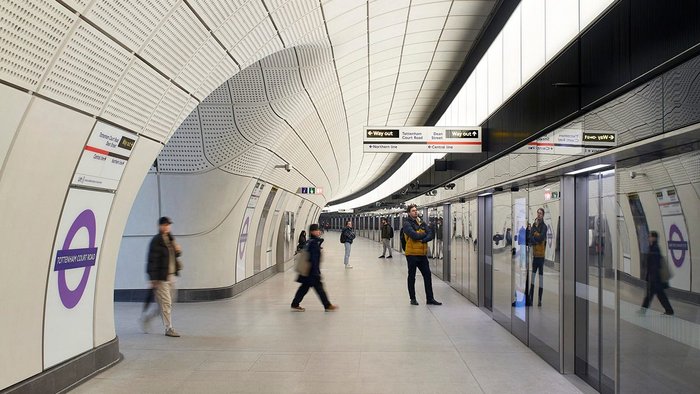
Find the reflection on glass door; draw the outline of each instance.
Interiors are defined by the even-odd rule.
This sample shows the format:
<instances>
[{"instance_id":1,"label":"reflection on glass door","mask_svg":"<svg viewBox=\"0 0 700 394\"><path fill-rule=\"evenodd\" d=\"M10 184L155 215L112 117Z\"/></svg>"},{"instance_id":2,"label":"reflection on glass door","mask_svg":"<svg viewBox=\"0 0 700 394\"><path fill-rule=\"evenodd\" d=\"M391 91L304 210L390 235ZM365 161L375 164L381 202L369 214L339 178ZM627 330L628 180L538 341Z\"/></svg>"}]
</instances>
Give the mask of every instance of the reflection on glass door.
<instances>
[{"instance_id":1,"label":"reflection on glass door","mask_svg":"<svg viewBox=\"0 0 700 394\"><path fill-rule=\"evenodd\" d=\"M477 199L468 201L468 207L463 210L466 224L465 233L465 239L464 246L466 249L464 255L468 262L468 267L464 272L469 275L465 275L465 285L467 288L465 293L472 302L478 303L478 270L477 229L478 218L477 203Z\"/></svg>"},{"instance_id":2,"label":"reflection on glass door","mask_svg":"<svg viewBox=\"0 0 700 394\"><path fill-rule=\"evenodd\" d=\"M450 285L456 290L461 293L464 293L464 288L462 268L462 263L464 260L463 253L464 233L463 210L463 203L453 203L450 207L451 212L452 228L449 245L451 262L450 277Z\"/></svg>"},{"instance_id":3,"label":"reflection on glass door","mask_svg":"<svg viewBox=\"0 0 700 394\"><path fill-rule=\"evenodd\" d=\"M559 332L560 316L560 234L560 212L561 189L560 182L554 182L536 187L531 187L529 191L529 216L532 220L531 231L532 237L543 241L537 251L534 245L537 241L532 242L530 274L529 281L528 296L532 302L533 307L529 309L528 321L529 329L529 346L558 370L560 365L560 336ZM545 256L538 261L534 260L539 255Z\"/></svg>"},{"instance_id":4,"label":"reflection on glass door","mask_svg":"<svg viewBox=\"0 0 700 394\"><path fill-rule=\"evenodd\" d=\"M610 226L616 223L614 170L587 175L577 179L577 200L587 200L586 208L577 210L577 232L584 231L577 237L576 256L576 311L575 372L592 386L602 392L614 391L614 351L615 347L614 328L615 313L614 276L610 277L612 271L613 241Z\"/></svg>"},{"instance_id":5,"label":"reflection on glass door","mask_svg":"<svg viewBox=\"0 0 700 394\"><path fill-rule=\"evenodd\" d=\"M512 254L510 245L507 245L504 234L508 228L512 228L511 211L511 193L502 193L493 196L492 225L492 234L490 239L492 251L493 271L492 275L493 291L493 318L510 331L511 329L511 313L513 298L512 273Z\"/></svg>"},{"instance_id":6,"label":"reflection on glass door","mask_svg":"<svg viewBox=\"0 0 700 394\"><path fill-rule=\"evenodd\" d=\"M529 253L530 249L528 240L530 233L530 226L528 222L528 193L525 188L511 193L512 215L512 221L506 224L503 233L503 240L505 247L511 251L512 261L512 287L513 291L512 312L512 333L526 344L528 344L527 307L531 305L531 300L528 296L527 290L529 286Z\"/></svg>"}]
</instances>

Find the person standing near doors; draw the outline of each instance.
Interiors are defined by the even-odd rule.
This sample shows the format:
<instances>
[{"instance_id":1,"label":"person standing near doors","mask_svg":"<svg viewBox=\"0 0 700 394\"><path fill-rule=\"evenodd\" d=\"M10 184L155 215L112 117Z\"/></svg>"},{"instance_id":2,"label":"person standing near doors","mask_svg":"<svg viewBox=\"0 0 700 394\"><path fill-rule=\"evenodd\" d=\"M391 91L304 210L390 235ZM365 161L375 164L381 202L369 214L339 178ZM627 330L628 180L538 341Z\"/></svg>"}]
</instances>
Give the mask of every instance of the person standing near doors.
<instances>
[{"instance_id":1,"label":"person standing near doors","mask_svg":"<svg viewBox=\"0 0 700 394\"><path fill-rule=\"evenodd\" d=\"M348 220L346 223L346 225L341 232L340 242L344 244L345 248L344 263L346 269L351 269L354 267L349 264L349 260L353 241L355 238L355 233L354 233L352 221Z\"/></svg>"},{"instance_id":2,"label":"person standing near doors","mask_svg":"<svg viewBox=\"0 0 700 394\"><path fill-rule=\"evenodd\" d=\"M658 244L658 233L651 230L648 236L649 248L647 256L647 272L645 278L647 282L647 292L642 304L642 308L641 312L644 313L649 306L655 294L665 310L664 315L674 315L674 311L664 290L668 287L668 281L670 276L668 272L668 268L662 258Z\"/></svg>"},{"instance_id":3,"label":"person standing near doors","mask_svg":"<svg viewBox=\"0 0 700 394\"><path fill-rule=\"evenodd\" d=\"M419 305L416 298L415 289L415 281L416 269L420 270L424 283L427 305L441 305L443 304L434 299L432 284L431 273L427 257L428 249L428 243L434 238L434 230L422 221L418 215L418 210L416 204L412 204L407 207L408 217L403 226L402 229L406 243L405 252L408 268L408 275L407 282L411 305Z\"/></svg>"},{"instance_id":4,"label":"person standing near doors","mask_svg":"<svg viewBox=\"0 0 700 394\"><path fill-rule=\"evenodd\" d=\"M547 226L544 222L544 209L540 207L537 211L537 217L533 223L529 230L529 244L531 245L533 253L532 274L529 292L526 303L527 306L532 306L534 299L534 295L535 275L539 272L538 306L542 307L543 283L543 272L545 256L545 252L547 239Z\"/></svg>"},{"instance_id":5,"label":"person standing near doors","mask_svg":"<svg viewBox=\"0 0 700 394\"><path fill-rule=\"evenodd\" d=\"M382 225L381 230L381 236L383 248L383 254L378 258L392 258L391 240L394 236L394 232L392 226L388 222L386 218L382 218L381 221ZM388 252L388 256L386 256L387 250Z\"/></svg>"}]
</instances>

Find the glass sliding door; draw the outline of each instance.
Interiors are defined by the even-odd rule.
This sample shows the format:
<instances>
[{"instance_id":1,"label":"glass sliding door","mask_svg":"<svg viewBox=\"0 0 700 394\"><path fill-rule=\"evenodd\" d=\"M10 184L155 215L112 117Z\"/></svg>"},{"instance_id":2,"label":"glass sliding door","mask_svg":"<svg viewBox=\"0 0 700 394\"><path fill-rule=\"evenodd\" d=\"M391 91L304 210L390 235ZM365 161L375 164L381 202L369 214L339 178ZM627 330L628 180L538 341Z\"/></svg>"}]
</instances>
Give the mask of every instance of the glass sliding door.
<instances>
[{"instance_id":1,"label":"glass sliding door","mask_svg":"<svg viewBox=\"0 0 700 394\"><path fill-rule=\"evenodd\" d=\"M450 208L451 212L452 230L449 244L451 261L450 280L450 284L454 289L463 294L464 293L463 272L463 263L464 259L463 255L464 233L463 208L464 204L460 203L453 203Z\"/></svg>"},{"instance_id":2,"label":"glass sliding door","mask_svg":"<svg viewBox=\"0 0 700 394\"><path fill-rule=\"evenodd\" d=\"M464 210L464 214L466 223L464 248L465 247L464 257L468 262L468 267L464 272L468 274L465 280L466 292L467 298L473 302L478 304L478 267L477 238L478 230L477 228L478 220L477 199L469 200L467 204L469 208Z\"/></svg>"},{"instance_id":3,"label":"glass sliding door","mask_svg":"<svg viewBox=\"0 0 700 394\"><path fill-rule=\"evenodd\" d=\"M529 196L529 215L533 222L537 220L539 211L542 217L545 233L543 237L545 241L544 248L544 259L535 263L533 246L529 281L528 296L532 301L533 306L529 310L529 346L555 368L559 369L560 361L559 355L560 351L560 279L561 266L560 255L561 246L560 239L560 232L561 212L560 208L561 192L561 184L557 181L534 187L530 187Z\"/></svg>"},{"instance_id":4,"label":"glass sliding door","mask_svg":"<svg viewBox=\"0 0 700 394\"><path fill-rule=\"evenodd\" d=\"M528 202L528 191L524 188L511 192L512 219L510 224L506 225L503 231L503 242L506 248L511 251L512 259L512 286L513 290L512 315L512 333L527 345L528 341L528 307L532 304L527 292L529 286L530 248L527 239L529 235Z\"/></svg>"},{"instance_id":5,"label":"glass sliding door","mask_svg":"<svg viewBox=\"0 0 700 394\"><path fill-rule=\"evenodd\" d=\"M507 229L512 227L511 197L510 193L501 193L493 196L492 225L492 233L490 239L486 241L491 243L493 269L492 273L493 293L493 318L511 332L511 318L513 298L512 273L512 254L511 247L506 244L504 235Z\"/></svg>"},{"instance_id":6,"label":"glass sliding door","mask_svg":"<svg viewBox=\"0 0 700 394\"><path fill-rule=\"evenodd\" d=\"M615 205L615 173L611 170L579 177L577 181L577 200L587 202L578 206L576 220L577 224L576 267L576 311L575 372L592 386L602 392L614 392L614 353L616 344L615 335L615 295L614 276L609 278L611 271L613 254L613 232L610 227L616 229L617 215Z\"/></svg>"}]
</instances>

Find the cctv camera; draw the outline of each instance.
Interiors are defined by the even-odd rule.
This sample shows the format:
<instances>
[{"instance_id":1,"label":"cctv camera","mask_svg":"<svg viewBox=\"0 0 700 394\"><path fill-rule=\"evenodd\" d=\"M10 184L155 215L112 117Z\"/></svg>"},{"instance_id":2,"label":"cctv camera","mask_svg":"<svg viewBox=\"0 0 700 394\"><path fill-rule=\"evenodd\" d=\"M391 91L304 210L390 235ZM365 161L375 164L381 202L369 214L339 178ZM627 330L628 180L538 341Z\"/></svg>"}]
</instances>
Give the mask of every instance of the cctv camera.
<instances>
[{"instance_id":1,"label":"cctv camera","mask_svg":"<svg viewBox=\"0 0 700 394\"><path fill-rule=\"evenodd\" d=\"M444 184L444 188L447 190L451 190L455 188L453 187L457 186L453 183L449 183L445 185Z\"/></svg>"},{"instance_id":2,"label":"cctv camera","mask_svg":"<svg viewBox=\"0 0 700 394\"><path fill-rule=\"evenodd\" d=\"M291 172L291 168L290 164L286 163L288 164L285 164L284 168L286 171L287 172Z\"/></svg>"}]
</instances>

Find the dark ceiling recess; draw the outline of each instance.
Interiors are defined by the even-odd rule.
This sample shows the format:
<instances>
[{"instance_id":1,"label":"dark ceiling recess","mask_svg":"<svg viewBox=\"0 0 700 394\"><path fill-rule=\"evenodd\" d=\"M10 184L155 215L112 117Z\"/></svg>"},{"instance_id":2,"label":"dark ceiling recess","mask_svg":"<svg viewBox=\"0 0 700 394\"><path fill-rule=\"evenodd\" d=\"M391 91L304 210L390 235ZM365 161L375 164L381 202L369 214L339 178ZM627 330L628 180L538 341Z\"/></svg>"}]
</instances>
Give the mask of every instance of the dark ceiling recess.
<instances>
[{"instance_id":1,"label":"dark ceiling recess","mask_svg":"<svg viewBox=\"0 0 700 394\"><path fill-rule=\"evenodd\" d=\"M620 0L583 32L567 47L482 124L484 153L478 154L447 154L443 160L451 167L444 171L444 165L434 166L416 178L412 182L442 186L498 158L552 130L563 125L593 109L700 54L700 24L692 21L700 12L700 2L694 1L667 2L658 0ZM466 75L460 74L438 106L431 117L433 123L438 119L461 86L471 70L463 66ZM413 197L407 193L396 193L382 203L393 207ZM495 26L496 19L502 17L497 14L487 30ZM513 4L504 1L500 7ZM467 62L480 60L471 58Z\"/></svg>"},{"instance_id":2,"label":"dark ceiling recess","mask_svg":"<svg viewBox=\"0 0 700 394\"><path fill-rule=\"evenodd\" d=\"M479 61L486 52L520 2L520 0L499 0L498 4L494 7L494 11L491 15L491 19L485 23L485 27L477 38L474 45L467 55L455 78L450 85L426 121L425 125L430 126L434 126L437 122L461 89L468 77L476 67ZM379 178L362 189L345 197L329 202L328 205L337 205L357 198L375 189L385 181L405 163L411 155L407 153L401 155L391 167Z\"/></svg>"}]
</instances>

